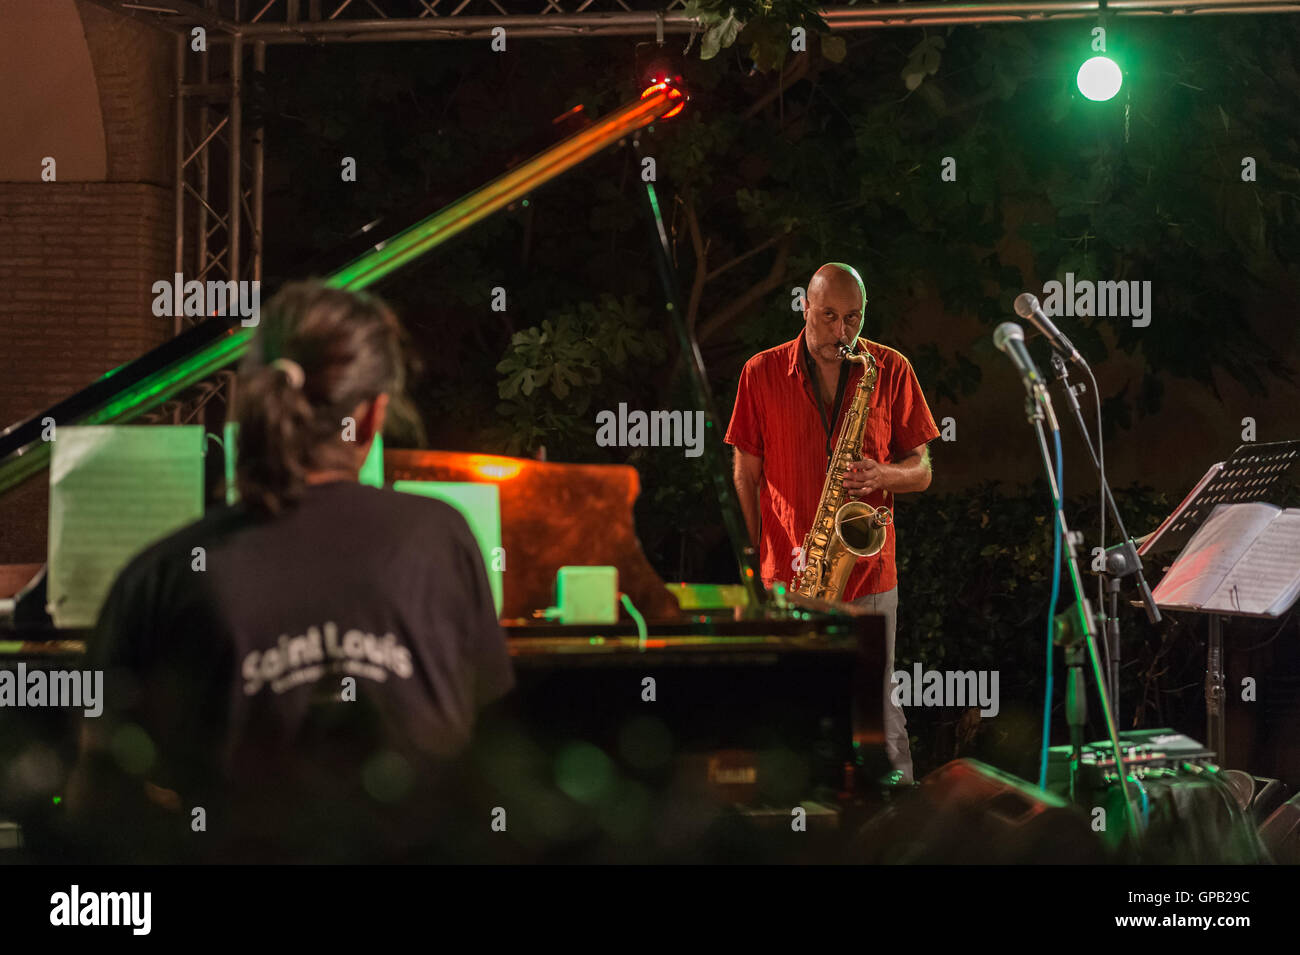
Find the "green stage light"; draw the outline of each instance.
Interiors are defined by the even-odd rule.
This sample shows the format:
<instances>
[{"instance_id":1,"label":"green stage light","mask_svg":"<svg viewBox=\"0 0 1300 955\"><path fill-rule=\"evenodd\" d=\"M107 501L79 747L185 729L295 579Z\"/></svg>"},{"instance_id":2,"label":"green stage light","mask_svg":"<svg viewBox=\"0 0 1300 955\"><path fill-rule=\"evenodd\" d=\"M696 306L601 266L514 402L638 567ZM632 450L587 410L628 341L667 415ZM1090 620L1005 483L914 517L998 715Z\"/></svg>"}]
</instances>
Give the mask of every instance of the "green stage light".
<instances>
[{"instance_id":1,"label":"green stage light","mask_svg":"<svg viewBox=\"0 0 1300 955\"><path fill-rule=\"evenodd\" d=\"M1122 74L1118 65L1106 56L1094 56L1083 63L1077 74L1077 84L1080 91L1086 98L1099 102L1110 100L1117 94L1122 84Z\"/></svg>"}]
</instances>

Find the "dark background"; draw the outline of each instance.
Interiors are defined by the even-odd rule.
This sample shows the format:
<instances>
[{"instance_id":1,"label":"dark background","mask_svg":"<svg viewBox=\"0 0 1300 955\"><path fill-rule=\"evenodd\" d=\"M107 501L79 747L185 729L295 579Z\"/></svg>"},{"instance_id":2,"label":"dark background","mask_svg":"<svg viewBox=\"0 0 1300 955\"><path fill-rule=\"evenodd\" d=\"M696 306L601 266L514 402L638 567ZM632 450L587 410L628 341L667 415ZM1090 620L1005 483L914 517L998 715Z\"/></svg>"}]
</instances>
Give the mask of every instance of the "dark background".
<instances>
[{"instance_id":1,"label":"dark background","mask_svg":"<svg viewBox=\"0 0 1300 955\"><path fill-rule=\"evenodd\" d=\"M1037 756L1050 558L1049 501L1013 371L990 341L1015 295L1052 279L1151 280L1154 298L1149 328L1114 319L1064 318L1060 323L1098 372L1109 473L1133 535L1152 531L1209 465L1242 444L1249 416L1261 442L1295 437L1296 264L1300 241L1300 34L1293 16L1122 20L1111 25L1107 52L1125 68L1125 88L1108 104L1080 97L1073 74L1091 53L1088 23L848 33L842 63L825 56L817 39L779 64L747 35L706 62L678 36L666 42L518 40L501 54L478 42L274 48L249 100L267 116L267 285L346 262L356 229L382 215L370 239L384 236L484 183L574 128L637 95L658 60L680 73L692 99L684 113L647 133L686 306L725 424L745 359L798 333L793 293L824 260L849 261L864 273L870 302L863 334L899 348L912 360L937 420L951 419L957 440L933 442L934 486L899 503L899 667L1000 670L1003 708L996 720L948 710L909 710L919 774L955 755L977 755L1031 778ZM431 447L634 465L642 478L637 525L647 556L666 580L733 582L737 577L703 459L684 458L679 449L602 449L594 440L599 409L693 409L650 256L637 156L626 144L599 155L376 287L402 313L424 371L412 388ZM1171 725L1201 739L1204 625L1191 617L1151 629L1140 612L1125 608L1123 726ZM1300 713L1294 625L1236 628L1229 687L1248 674L1261 681L1260 701L1233 710L1233 765L1300 777L1295 744L1280 731ZM1064 422L1070 522L1098 543L1096 486L1072 422ZM1257 160L1257 182L1241 181L1242 157ZM957 182L940 181L940 162L956 159ZM356 159L357 181L341 181L342 158ZM489 307L495 286L507 290L506 312ZM414 443L415 435L392 433L390 447ZM1046 368L1045 345L1030 348Z\"/></svg>"}]
</instances>

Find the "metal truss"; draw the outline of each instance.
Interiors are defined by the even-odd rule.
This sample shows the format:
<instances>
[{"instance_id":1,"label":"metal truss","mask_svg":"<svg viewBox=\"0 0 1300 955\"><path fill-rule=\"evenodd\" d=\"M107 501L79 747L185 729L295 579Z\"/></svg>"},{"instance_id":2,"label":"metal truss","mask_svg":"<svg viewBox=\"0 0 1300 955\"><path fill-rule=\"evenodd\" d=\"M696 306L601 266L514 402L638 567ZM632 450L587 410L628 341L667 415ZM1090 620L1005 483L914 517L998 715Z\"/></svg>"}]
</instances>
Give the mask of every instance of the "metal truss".
<instances>
[{"instance_id":1,"label":"metal truss","mask_svg":"<svg viewBox=\"0 0 1300 955\"><path fill-rule=\"evenodd\" d=\"M262 277L264 130L259 126L245 131L243 120L243 88L247 46L251 46L253 71L265 71L266 45L259 40L247 45L242 35L191 21L175 36L174 143L174 270L187 281L260 281ZM229 408L234 399L235 375L223 371L163 406L159 411L176 424L203 422L208 404L215 400ZM175 316L173 334L179 334L199 317ZM196 51L192 27L205 26L204 51ZM215 16L216 0L209 0L210 11L205 16Z\"/></svg>"},{"instance_id":2,"label":"metal truss","mask_svg":"<svg viewBox=\"0 0 1300 955\"><path fill-rule=\"evenodd\" d=\"M181 393L178 397L164 402L155 409L139 417L136 421L141 424L206 424L205 415L208 405L215 400L222 406L233 398L236 375L234 370L221 370Z\"/></svg>"},{"instance_id":3,"label":"metal truss","mask_svg":"<svg viewBox=\"0 0 1300 955\"><path fill-rule=\"evenodd\" d=\"M262 267L263 129L259 127L244 132L242 115L245 45L242 37L233 34L204 52L193 52L189 34L176 36L176 83L174 95L175 243L174 268L188 280L261 280ZM265 71L265 44L253 43L253 70ZM224 189L218 190L214 181L214 169L224 173ZM186 318L177 315L174 332L182 332Z\"/></svg>"},{"instance_id":4,"label":"metal truss","mask_svg":"<svg viewBox=\"0 0 1300 955\"><path fill-rule=\"evenodd\" d=\"M485 38L501 27L512 37L662 36L667 33L687 33L700 29L700 21L686 14L685 0L393 0L210 0L204 7L188 0L93 0L124 14L147 18L164 28L189 30L196 25L253 41L276 44ZM822 14L833 30L1009 22L1040 22L1108 16L1163 16L1300 12L1297 0L1042 0L1035 2L910 3L905 1L825 8Z\"/></svg>"}]
</instances>

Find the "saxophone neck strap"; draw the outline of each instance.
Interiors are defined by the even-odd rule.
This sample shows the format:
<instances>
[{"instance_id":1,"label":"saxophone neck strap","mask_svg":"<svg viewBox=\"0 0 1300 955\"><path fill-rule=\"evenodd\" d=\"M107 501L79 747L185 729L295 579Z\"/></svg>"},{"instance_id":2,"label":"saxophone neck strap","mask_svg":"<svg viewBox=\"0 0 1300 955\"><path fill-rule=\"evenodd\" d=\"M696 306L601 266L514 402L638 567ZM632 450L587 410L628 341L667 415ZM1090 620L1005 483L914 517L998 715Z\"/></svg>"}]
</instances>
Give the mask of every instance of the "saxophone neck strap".
<instances>
[{"instance_id":1,"label":"saxophone neck strap","mask_svg":"<svg viewBox=\"0 0 1300 955\"><path fill-rule=\"evenodd\" d=\"M827 468L829 469L833 453L833 437L835 422L838 415L846 388L852 364L846 360L841 360L839 378L836 391L829 416L821 399L820 380L810 352L805 340L802 345L805 363L816 406L824 428L826 439Z\"/></svg>"}]
</instances>

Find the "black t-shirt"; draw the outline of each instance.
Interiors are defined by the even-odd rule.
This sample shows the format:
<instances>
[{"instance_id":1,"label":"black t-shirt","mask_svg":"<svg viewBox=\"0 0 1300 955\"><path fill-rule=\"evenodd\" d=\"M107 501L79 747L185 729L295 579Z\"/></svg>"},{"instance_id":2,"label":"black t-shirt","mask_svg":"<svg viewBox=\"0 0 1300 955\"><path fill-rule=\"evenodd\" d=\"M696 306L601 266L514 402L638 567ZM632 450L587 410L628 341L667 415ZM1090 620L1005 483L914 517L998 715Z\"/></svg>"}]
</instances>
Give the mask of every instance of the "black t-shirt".
<instances>
[{"instance_id":1,"label":"black t-shirt","mask_svg":"<svg viewBox=\"0 0 1300 955\"><path fill-rule=\"evenodd\" d=\"M220 509L140 553L119 575L104 605L89 655L106 673L106 696L116 740L111 744L119 765L179 794L185 807L204 799L231 807L230 825L256 829L261 840L283 831L285 816L301 822L315 815L337 830L347 817L419 801L431 767L446 765L468 745L478 711L513 688L513 673L478 546L465 520L451 507L436 500L343 482L307 487L302 502L274 519L256 515L241 506Z\"/></svg>"}]
</instances>

